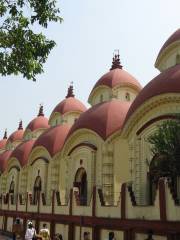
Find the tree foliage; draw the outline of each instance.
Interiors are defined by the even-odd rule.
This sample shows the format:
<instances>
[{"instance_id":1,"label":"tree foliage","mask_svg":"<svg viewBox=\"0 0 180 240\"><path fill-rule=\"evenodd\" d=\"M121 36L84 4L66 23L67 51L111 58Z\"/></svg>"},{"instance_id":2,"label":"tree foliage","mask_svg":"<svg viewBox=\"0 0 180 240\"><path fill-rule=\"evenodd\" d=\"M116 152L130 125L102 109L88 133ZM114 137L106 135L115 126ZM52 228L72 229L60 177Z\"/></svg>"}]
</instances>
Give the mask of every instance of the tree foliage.
<instances>
[{"instance_id":1,"label":"tree foliage","mask_svg":"<svg viewBox=\"0 0 180 240\"><path fill-rule=\"evenodd\" d=\"M58 7L56 6L57 4L56 0L1 0L0 3L0 70L0 74L5 75L3 76L14 74L16 75L20 73L26 78L29 79L36 80L36 75L43 72L43 65L46 61L51 50L52 50L56 43L52 40L47 39L45 35L41 32L37 33L38 27L47 28L49 22L61 22L62 19L59 15L60 11Z\"/></svg>"},{"instance_id":2,"label":"tree foliage","mask_svg":"<svg viewBox=\"0 0 180 240\"><path fill-rule=\"evenodd\" d=\"M179 118L176 120L168 120L163 122L162 124L158 125L157 129L148 139L148 141L152 146L151 150L154 156L156 156L155 163L155 168L159 168L159 171L165 172L169 172L169 174L175 175L180 172L180 122Z\"/></svg>"}]
</instances>

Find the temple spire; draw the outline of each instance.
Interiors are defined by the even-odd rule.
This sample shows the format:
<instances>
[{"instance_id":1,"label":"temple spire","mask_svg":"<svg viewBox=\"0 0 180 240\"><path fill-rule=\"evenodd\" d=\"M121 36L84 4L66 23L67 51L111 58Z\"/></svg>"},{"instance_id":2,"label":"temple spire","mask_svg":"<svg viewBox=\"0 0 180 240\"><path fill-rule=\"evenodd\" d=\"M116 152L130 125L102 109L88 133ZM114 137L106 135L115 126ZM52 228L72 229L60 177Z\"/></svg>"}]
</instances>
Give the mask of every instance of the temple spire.
<instances>
[{"instance_id":1,"label":"temple spire","mask_svg":"<svg viewBox=\"0 0 180 240\"><path fill-rule=\"evenodd\" d=\"M44 116L43 107L43 106L44 105L40 104L38 116Z\"/></svg>"},{"instance_id":2,"label":"temple spire","mask_svg":"<svg viewBox=\"0 0 180 240\"><path fill-rule=\"evenodd\" d=\"M68 89L68 91L66 97L66 98L73 97L75 96L73 92L73 83L72 81Z\"/></svg>"},{"instance_id":3,"label":"temple spire","mask_svg":"<svg viewBox=\"0 0 180 240\"><path fill-rule=\"evenodd\" d=\"M119 50L115 50L113 56L112 66L111 66L110 70L113 70L117 68L122 69L122 66L120 60Z\"/></svg>"},{"instance_id":4,"label":"temple spire","mask_svg":"<svg viewBox=\"0 0 180 240\"><path fill-rule=\"evenodd\" d=\"M22 120L20 120L18 130L22 130L23 128L22 124Z\"/></svg>"},{"instance_id":5,"label":"temple spire","mask_svg":"<svg viewBox=\"0 0 180 240\"><path fill-rule=\"evenodd\" d=\"M7 130L6 128L4 134L3 139L7 139Z\"/></svg>"}]
</instances>

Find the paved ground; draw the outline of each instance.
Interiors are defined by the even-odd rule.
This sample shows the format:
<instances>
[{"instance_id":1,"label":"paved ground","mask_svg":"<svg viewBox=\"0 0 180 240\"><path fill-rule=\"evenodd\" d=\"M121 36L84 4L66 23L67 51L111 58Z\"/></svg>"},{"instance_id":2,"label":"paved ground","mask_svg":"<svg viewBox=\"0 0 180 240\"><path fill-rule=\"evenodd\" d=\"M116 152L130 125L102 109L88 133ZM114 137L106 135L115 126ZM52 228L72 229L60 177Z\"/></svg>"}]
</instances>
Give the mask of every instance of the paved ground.
<instances>
[{"instance_id":1,"label":"paved ground","mask_svg":"<svg viewBox=\"0 0 180 240\"><path fill-rule=\"evenodd\" d=\"M12 238L2 235L0 235L0 240L12 240Z\"/></svg>"}]
</instances>

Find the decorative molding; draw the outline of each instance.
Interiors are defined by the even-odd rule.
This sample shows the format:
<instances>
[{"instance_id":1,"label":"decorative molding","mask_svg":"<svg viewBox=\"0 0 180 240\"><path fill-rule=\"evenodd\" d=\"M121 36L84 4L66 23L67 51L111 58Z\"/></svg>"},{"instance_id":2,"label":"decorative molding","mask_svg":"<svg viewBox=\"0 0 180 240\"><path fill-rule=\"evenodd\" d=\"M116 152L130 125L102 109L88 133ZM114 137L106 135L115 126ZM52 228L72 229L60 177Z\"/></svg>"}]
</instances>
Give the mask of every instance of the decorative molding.
<instances>
[{"instance_id":1,"label":"decorative molding","mask_svg":"<svg viewBox=\"0 0 180 240\"><path fill-rule=\"evenodd\" d=\"M75 146L69 151L68 156L70 156L74 150L80 147L83 147L84 146L89 148L95 151L97 150L97 147L94 145L90 143L86 142L81 142L83 143L80 143Z\"/></svg>"},{"instance_id":2,"label":"decorative molding","mask_svg":"<svg viewBox=\"0 0 180 240\"><path fill-rule=\"evenodd\" d=\"M32 166L37 160L42 160L46 163L49 163L49 160L46 158L42 156L43 157L38 157L34 159L30 165Z\"/></svg>"},{"instance_id":3,"label":"decorative molding","mask_svg":"<svg viewBox=\"0 0 180 240\"><path fill-rule=\"evenodd\" d=\"M176 116L172 114L168 114L166 115L162 115L154 118L144 124L136 133L137 136L143 132L147 127L156 122L161 120L172 119L177 119L177 116Z\"/></svg>"}]
</instances>

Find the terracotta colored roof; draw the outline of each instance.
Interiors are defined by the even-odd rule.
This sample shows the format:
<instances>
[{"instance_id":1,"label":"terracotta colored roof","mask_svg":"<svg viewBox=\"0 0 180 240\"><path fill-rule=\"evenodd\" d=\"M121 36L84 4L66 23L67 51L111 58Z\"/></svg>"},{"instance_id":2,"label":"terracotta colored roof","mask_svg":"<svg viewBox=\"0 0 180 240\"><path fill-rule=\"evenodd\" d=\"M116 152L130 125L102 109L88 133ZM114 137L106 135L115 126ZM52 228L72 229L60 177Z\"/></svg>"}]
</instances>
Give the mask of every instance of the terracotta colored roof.
<instances>
[{"instance_id":1,"label":"terracotta colored roof","mask_svg":"<svg viewBox=\"0 0 180 240\"><path fill-rule=\"evenodd\" d=\"M20 129L16 131L9 136L8 141L14 142L12 141L22 140L24 132L24 130L22 129Z\"/></svg>"},{"instance_id":2,"label":"terracotta colored roof","mask_svg":"<svg viewBox=\"0 0 180 240\"><path fill-rule=\"evenodd\" d=\"M3 149L5 147L7 140L8 139L3 139L1 140L0 141L0 149Z\"/></svg>"},{"instance_id":3,"label":"terracotta colored roof","mask_svg":"<svg viewBox=\"0 0 180 240\"><path fill-rule=\"evenodd\" d=\"M129 84L134 86L140 90L142 88L138 81L131 75L123 69L117 68L110 71L101 77L97 82L93 88L91 92L92 93L96 87L97 88L99 86L104 85L109 87L112 88L118 85L124 85Z\"/></svg>"},{"instance_id":4,"label":"terracotta colored roof","mask_svg":"<svg viewBox=\"0 0 180 240\"><path fill-rule=\"evenodd\" d=\"M54 109L51 115L56 112L59 112L60 114L64 114L68 112L76 111L83 112L87 110L87 109L83 103L77 99L73 97L69 97L65 99L58 104Z\"/></svg>"},{"instance_id":5,"label":"terracotta colored roof","mask_svg":"<svg viewBox=\"0 0 180 240\"><path fill-rule=\"evenodd\" d=\"M7 166L7 162L11 155L12 151L8 150L4 151L4 152L0 154L0 168L1 172L4 172L5 171Z\"/></svg>"},{"instance_id":6,"label":"terracotta colored roof","mask_svg":"<svg viewBox=\"0 0 180 240\"><path fill-rule=\"evenodd\" d=\"M28 157L32 148L33 145L35 141L34 140L31 140L24 142L17 146L14 150L11 155L11 157L17 158L19 161L22 167L26 165L28 162Z\"/></svg>"},{"instance_id":7,"label":"terracotta colored roof","mask_svg":"<svg viewBox=\"0 0 180 240\"><path fill-rule=\"evenodd\" d=\"M37 116L39 117L34 118L28 125L26 129L31 129L29 130L33 131L37 129L44 128L49 128L48 119L46 117L42 116Z\"/></svg>"},{"instance_id":8,"label":"terracotta colored roof","mask_svg":"<svg viewBox=\"0 0 180 240\"><path fill-rule=\"evenodd\" d=\"M168 47L168 46L174 42L178 41L179 39L180 41L180 29L179 29L173 33L164 44L160 50L157 58L158 60L158 58L164 49Z\"/></svg>"},{"instance_id":9,"label":"terracotta colored roof","mask_svg":"<svg viewBox=\"0 0 180 240\"><path fill-rule=\"evenodd\" d=\"M62 149L64 142L71 127L67 124L63 124L65 125L59 125L55 127L53 127L49 129L41 135L40 136L35 142L33 148L33 149L38 146L42 146L47 149L47 150L50 154L52 156Z\"/></svg>"},{"instance_id":10,"label":"terracotta colored roof","mask_svg":"<svg viewBox=\"0 0 180 240\"><path fill-rule=\"evenodd\" d=\"M153 97L161 94L172 93L180 93L180 65L176 65L168 69L161 73L148 83L142 90L135 99L130 108L128 112L126 118L126 122L128 119L144 102Z\"/></svg>"},{"instance_id":11,"label":"terracotta colored roof","mask_svg":"<svg viewBox=\"0 0 180 240\"><path fill-rule=\"evenodd\" d=\"M100 103L96 105L95 105L80 116L78 120L75 122L70 131L68 135L69 136L77 130L80 129L84 128L89 129L95 132L101 136L104 140L112 134L121 128L123 125L126 115L131 104L130 102L124 102L117 100L113 100L109 102Z\"/></svg>"}]
</instances>

